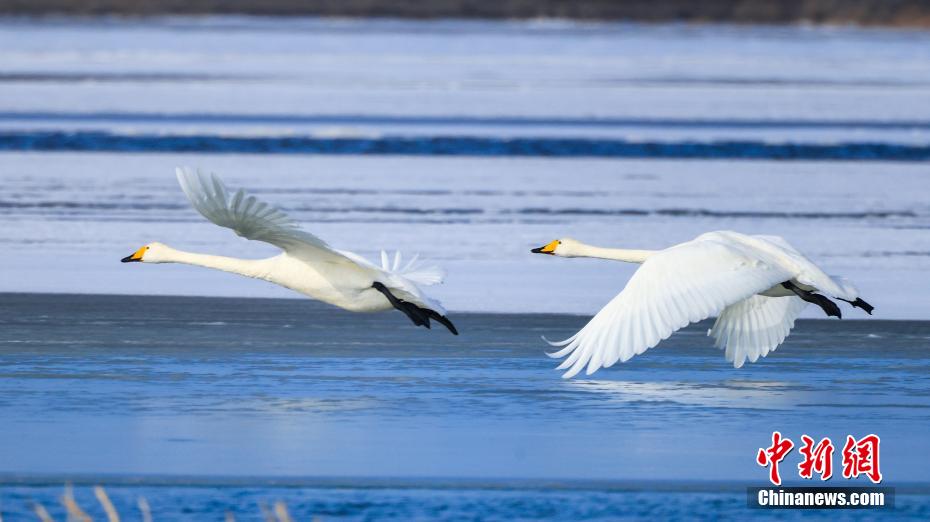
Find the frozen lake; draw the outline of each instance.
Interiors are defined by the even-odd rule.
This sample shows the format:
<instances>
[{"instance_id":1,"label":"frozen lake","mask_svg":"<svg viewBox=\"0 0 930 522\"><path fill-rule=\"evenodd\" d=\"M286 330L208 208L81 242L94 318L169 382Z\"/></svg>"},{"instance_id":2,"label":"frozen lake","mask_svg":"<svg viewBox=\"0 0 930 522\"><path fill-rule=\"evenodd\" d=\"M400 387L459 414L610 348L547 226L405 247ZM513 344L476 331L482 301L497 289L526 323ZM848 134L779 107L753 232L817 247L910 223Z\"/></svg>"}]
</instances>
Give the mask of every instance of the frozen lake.
<instances>
[{"instance_id":1,"label":"frozen lake","mask_svg":"<svg viewBox=\"0 0 930 522\"><path fill-rule=\"evenodd\" d=\"M294 293L262 282L191 267L120 265L118 260L146 243L157 240L185 250L251 257L274 255L272 246L247 242L209 223L190 208L173 175L174 164L204 164L225 175L230 186L246 186L280 206L334 246L375 258L381 248L420 254L448 269L446 284L431 289L451 310L593 313L621 289L635 267L606 261L558 259L530 254L528 250L565 235L592 243L658 249L711 230L722 229L783 235L829 271L855 280L880 318L926 318L930 303L930 204L924 164L831 162L754 162L508 158L441 158L243 155L0 153L5 174L0 183L0 240L4 246L0 290L17 291L294 297Z\"/></svg>"},{"instance_id":2,"label":"frozen lake","mask_svg":"<svg viewBox=\"0 0 930 522\"><path fill-rule=\"evenodd\" d=\"M281 206L333 245L372 257L382 248L420 254L448 268L447 284L435 291L452 310L593 313L622 287L632 268L609 263L534 258L527 250L562 235L613 246L660 248L715 228L783 235L830 271L854 279L883 318L926 318L930 303L930 185L926 180L930 113L930 36L917 32L843 29L646 26L616 24L270 20L244 18L162 19L140 21L6 20L0 27L0 225L0 291L139 293L287 297L286 290L186 267L123 267L114 261L153 239L194 251L261 256L274 252L263 245L249 245L206 223L189 209L171 174L177 164L207 168ZM311 148L255 154L236 152L287 138L310 140ZM371 155L379 150L399 150L417 155ZM833 160L800 161L816 152ZM668 152L689 154L688 159L669 159ZM608 157L579 157L584 149ZM448 149L439 139L459 140Z\"/></svg>"}]
</instances>

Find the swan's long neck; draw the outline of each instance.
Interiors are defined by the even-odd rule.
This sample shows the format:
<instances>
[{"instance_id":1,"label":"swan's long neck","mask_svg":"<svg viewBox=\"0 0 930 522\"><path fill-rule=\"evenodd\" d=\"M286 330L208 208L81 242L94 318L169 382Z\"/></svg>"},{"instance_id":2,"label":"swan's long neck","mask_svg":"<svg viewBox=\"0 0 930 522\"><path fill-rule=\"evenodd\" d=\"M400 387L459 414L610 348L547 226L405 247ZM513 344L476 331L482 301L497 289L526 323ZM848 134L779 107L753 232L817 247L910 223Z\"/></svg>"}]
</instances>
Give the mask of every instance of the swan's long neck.
<instances>
[{"instance_id":1,"label":"swan's long neck","mask_svg":"<svg viewBox=\"0 0 930 522\"><path fill-rule=\"evenodd\" d=\"M588 257L612 260L624 262L641 264L650 256L657 252L650 250L643 250L621 249L596 247L591 245L581 244L574 250L573 255L576 257Z\"/></svg>"},{"instance_id":2,"label":"swan's long neck","mask_svg":"<svg viewBox=\"0 0 930 522\"><path fill-rule=\"evenodd\" d=\"M267 260L261 259L257 260L241 259L221 256L202 254L188 252L172 249L171 255L164 260L167 262L174 262L198 266L215 269L237 274L248 277L265 279L267 274Z\"/></svg>"}]
</instances>

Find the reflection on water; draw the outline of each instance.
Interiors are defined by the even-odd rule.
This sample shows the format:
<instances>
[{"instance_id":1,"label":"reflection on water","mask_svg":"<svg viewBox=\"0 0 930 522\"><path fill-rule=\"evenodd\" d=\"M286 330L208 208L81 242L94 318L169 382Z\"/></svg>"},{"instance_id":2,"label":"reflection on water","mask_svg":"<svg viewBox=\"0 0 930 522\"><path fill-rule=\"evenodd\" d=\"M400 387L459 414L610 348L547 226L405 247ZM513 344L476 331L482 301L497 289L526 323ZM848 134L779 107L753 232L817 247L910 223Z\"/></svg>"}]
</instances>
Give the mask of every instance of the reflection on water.
<instances>
[{"instance_id":1,"label":"reflection on water","mask_svg":"<svg viewBox=\"0 0 930 522\"><path fill-rule=\"evenodd\" d=\"M579 380L569 382L570 387L601 396L591 400L600 400L620 404L634 402L667 402L675 404L713 408L766 409L780 410L787 409L803 400L806 392L793 389L793 383L785 382L745 381L724 381L718 384L682 382L655 382Z\"/></svg>"}]
</instances>

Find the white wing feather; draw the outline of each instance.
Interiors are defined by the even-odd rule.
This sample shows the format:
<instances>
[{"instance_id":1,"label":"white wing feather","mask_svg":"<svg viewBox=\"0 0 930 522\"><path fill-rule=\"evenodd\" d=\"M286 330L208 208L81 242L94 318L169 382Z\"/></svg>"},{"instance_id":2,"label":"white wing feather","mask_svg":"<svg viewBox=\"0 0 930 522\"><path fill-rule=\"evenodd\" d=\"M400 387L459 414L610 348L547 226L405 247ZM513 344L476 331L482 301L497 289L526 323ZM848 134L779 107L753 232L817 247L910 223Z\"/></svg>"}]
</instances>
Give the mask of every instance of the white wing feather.
<instances>
[{"instance_id":1,"label":"white wing feather","mask_svg":"<svg viewBox=\"0 0 930 522\"><path fill-rule=\"evenodd\" d=\"M397 297L432 309L444 315L445 311L438 301L426 295L416 284L430 285L441 282L445 273L437 267L418 264L416 256L403 267L401 253L396 252L392 263L382 251L382 265L378 266L351 252L333 249L318 237L300 229L298 224L280 210L260 200L240 189L230 196L229 191L218 176L190 168L177 168L176 174L182 189L196 210L214 224L231 229L238 235L247 239L267 242L280 248L292 256L311 262L322 261L355 271L360 271L388 286Z\"/></svg>"},{"instance_id":2,"label":"white wing feather","mask_svg":"<svg viewBox=\"0 0 930 522\"><path fill-rule=\"evenodd\" d=\"M567 357L558 368L569 370L562 376L569 379L586 367L589 375L601 367L607 367L642 353L684 326L718 314L731 305L795 276L778 263L761 260L749 250L733 244L728 238L713 234L706 234L693 240L667 249L649 257L629 281L624 290L591 319L576 335L564 341L550 344L564 347L550 356Z\"/></svg>"},{"instance_id":3,"label":"white wing feather","mask_svg":"<svg viewBox=\"0 0 930 522\"><path fill-rule=\"evenodd\" d=\"M239 189L230 197L228 189L218 176L190 168L176 168L176 174L182 189L196 210L214 224L231 229L238 235L247 239L268 242L297 257L306 257L307 253L317 256L325 254L349 260L365 268L404 277L418 284L429 285L441 283L445 274L441 268L419 262L416 255L404 265L399 250L391 263L386 252L381 251L381 267L352 252L333 249L318 237L300 229L298 224L280 210Z\"/></svg>"},{"instance_id":4,"label":"white wing feather","mask_svg":"<svg viewBox=\"0 0 930 522\"><path fill-rule=\"evenodd\" d=\"M338 255L321 239L300 229L298 224L277 208L260 200L241 189L230 195L225 185L218 176L190 168L176 168L176 175L182 189L194 208L202 215L216 225L231 229L238 235L247 239L267 242L289 252L308 247L328 253Z\"/></svg>"},{"instance_id":5,"label":"white wing feather","mask_svg":"<svg viewBox=\"0 0 930 522\"><path fill-rule=\"evenodd\" d=\"M725 350L726 359L734 364L735 369L742 367L746 360L753 362L773 351L786 339L794 325L797 318L808 304L798 297L771 297L754 295L728 307L720 314L712 328L707 333L715 339L715 346Z\"/></svg>"}]
</instances>

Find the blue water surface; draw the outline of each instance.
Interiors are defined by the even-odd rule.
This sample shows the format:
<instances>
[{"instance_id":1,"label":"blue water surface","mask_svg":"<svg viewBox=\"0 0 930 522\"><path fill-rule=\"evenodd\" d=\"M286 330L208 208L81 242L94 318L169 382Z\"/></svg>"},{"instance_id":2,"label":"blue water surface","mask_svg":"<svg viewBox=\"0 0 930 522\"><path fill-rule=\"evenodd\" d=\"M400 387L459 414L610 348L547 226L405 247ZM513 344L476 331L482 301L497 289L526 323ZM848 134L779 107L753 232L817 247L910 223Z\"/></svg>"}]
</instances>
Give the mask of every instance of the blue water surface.
<instances>
[{"instance_id":1,"label":"blue water surface","mask_svg":"<svg viewBox=\"0 0 930 522\"><path fill-rule=\"evenodd\" d=\"M764 485L768 473L753 461L758 448L769 444L774 429L798 441L802 433L841 441L848 435L880 434L883 484L899 488L895 516L921 519L928 514L927 482L930 393L926 383L930 323L868 320L800 321L788 342L763 361L735 371L704 335L706 325L691 327L628 363L572 380L560 379L538 336L562 337L584 325L585 317L538 314L450 314L463 335L415 328L400 313L352 314L305 300L6 294L0 300L0 449L0 507L5 513L27 513L35 500L56 508L62 485L70 480L92 505L91 484L105 484L128 513L139 495L148 499L158 520L219 519L226 510L258 517L258 503L285 500L294 514L346 520L485 519L743 518L747 514L745 486ZM797 453L786 458L781 472L793 482ZM828 485L870 484L834 478ZM764 514L792 518L803 515L793 511ZM856 517L883 516L871 510Z\"/></svg>"}]
</instances>

